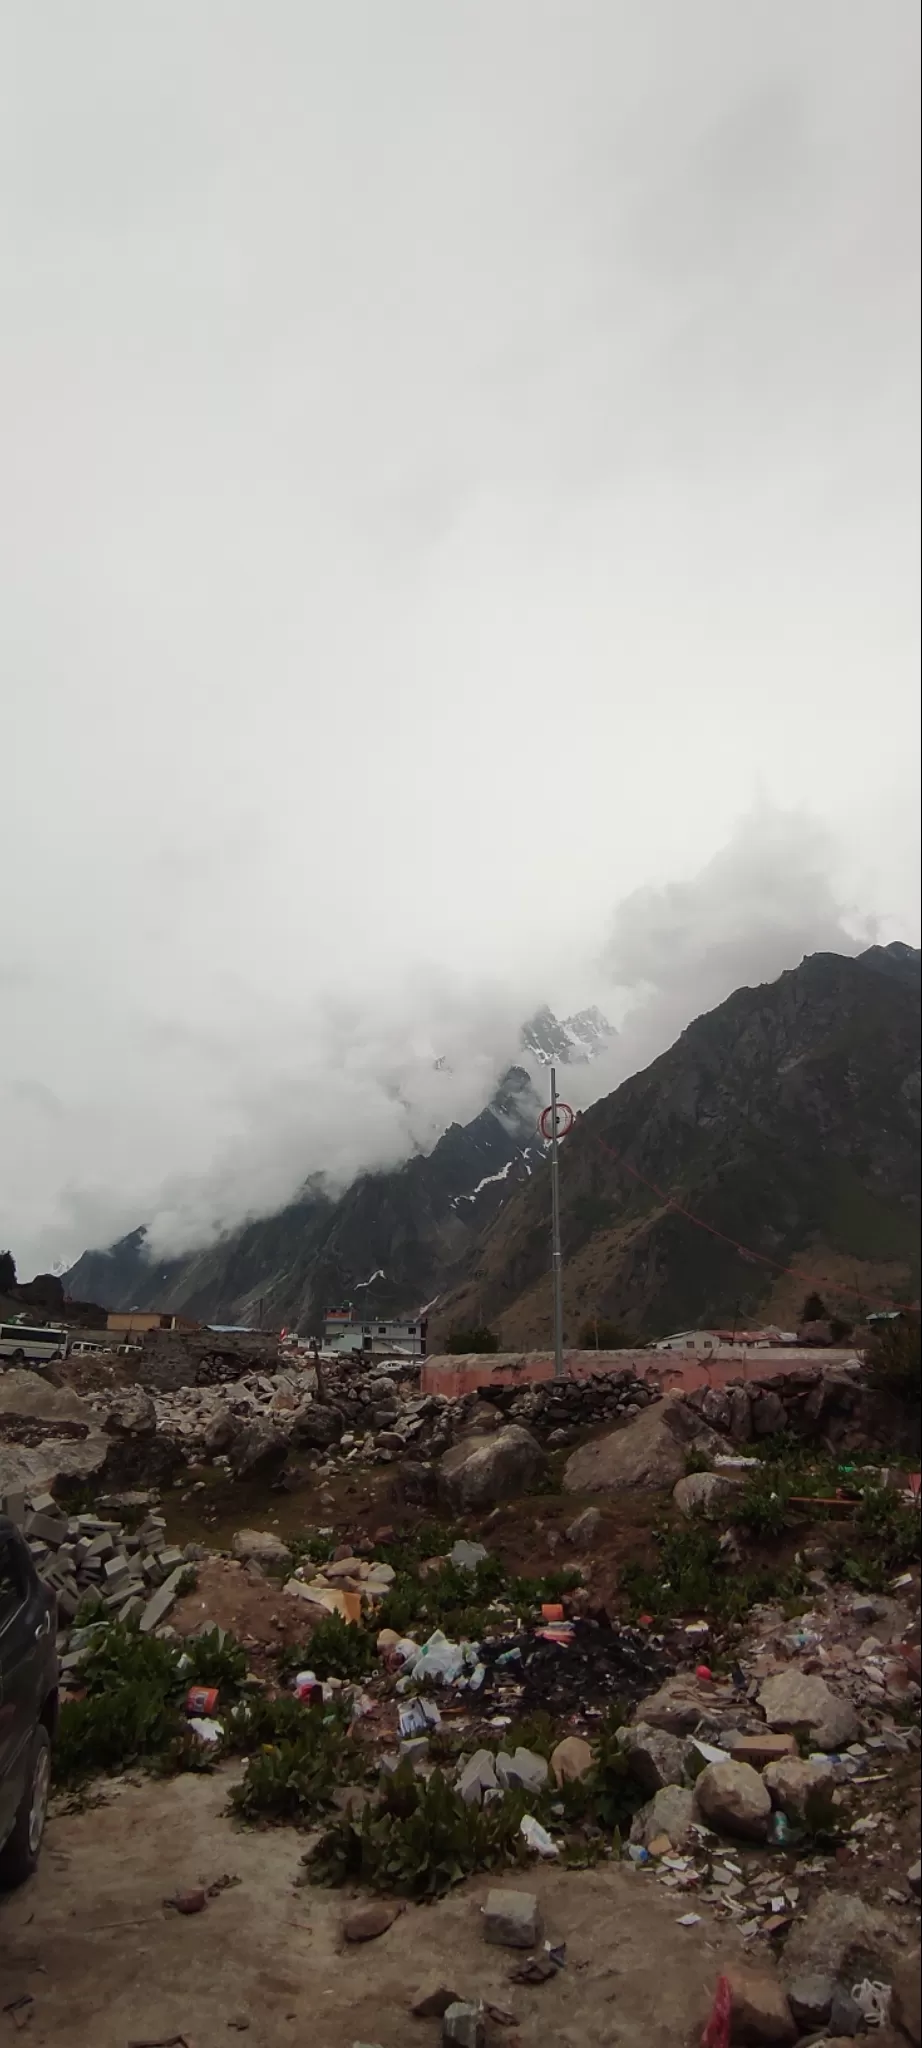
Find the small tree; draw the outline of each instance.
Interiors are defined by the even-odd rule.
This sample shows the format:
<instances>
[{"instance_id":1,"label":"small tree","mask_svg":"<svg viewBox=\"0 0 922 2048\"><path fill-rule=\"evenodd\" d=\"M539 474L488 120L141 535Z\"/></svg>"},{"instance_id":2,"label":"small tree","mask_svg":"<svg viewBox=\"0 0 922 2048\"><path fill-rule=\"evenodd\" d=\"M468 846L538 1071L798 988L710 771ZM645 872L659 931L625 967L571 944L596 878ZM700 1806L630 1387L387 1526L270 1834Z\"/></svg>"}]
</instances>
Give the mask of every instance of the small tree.
<instances>
[{"instance_id":1,"label":"small tree","mask_svg":"<svg viewBox=\"0 0 922 2048\"><path fill-rule=\"evenodd\" d=\"M615 1350L630 1347L630 1338L620 1325L612 1319L603 1317L589 1317L581 1326L578 1339L579 1348L584 1349Z\"/></svg>"},{"instance_id":2,"label":"small tree","mask_svg":"<svg viewBox=\"0 0 922 2048\"><path fill-rule=\"evenodd\" d=\"M828 1320L828 1311L824 1302L817 1292L813 1291L806 1296L801 1313L801 1323Z\"/></svg>"},{"instance_id":3,"label":"small tree","mask_svg":"<svg viewBox=\"0 0 922 2048\"><path fill-rule=\"evenodd\" d=\"M446 1341L446 1352L451 1355L459 1355L467 1353L496 1353L499 1349L499 1336L484 1325L463 1329L454 1329Z\"/></svg>"},{"instance_id":4,"label":"small tree","mask_svg":"<svg viewBox=\"0 0 922 2048\"><path fill-rule=\"evenodd\" d=\"M871 1386L900 1400L911 1410L918 1410L922 1404L922 1337L918 1315L905 1313L899 1318L876 1328L864 1352L864 1366Z\"/></svg>"},{"instance_id":5,"label":"small tree","mask_svg":"<svg viewBox=\"0 0 922 2048\"><path fill-rule=\"evenodd\" d=\"M0 1250L0 1292L8 1294L16 1287L16 1267L14 1258L10 1250Z\"/></svg>"}]
</instances>

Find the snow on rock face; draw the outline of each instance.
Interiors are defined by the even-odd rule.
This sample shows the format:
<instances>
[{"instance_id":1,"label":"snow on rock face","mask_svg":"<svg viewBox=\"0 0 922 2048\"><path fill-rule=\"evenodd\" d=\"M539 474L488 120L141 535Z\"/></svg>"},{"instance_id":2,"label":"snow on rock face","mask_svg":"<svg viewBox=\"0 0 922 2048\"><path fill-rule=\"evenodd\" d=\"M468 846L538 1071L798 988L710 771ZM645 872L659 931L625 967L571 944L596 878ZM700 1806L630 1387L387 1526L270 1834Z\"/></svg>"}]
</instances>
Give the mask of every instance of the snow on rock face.
<instances>
[{"instance_id":1,"label":"snow on rock face","mask_svg":"<svg viewBox=\"0 0 922 2048\"><path fill-rule=\"evenodd\" d=\"M522 1050L541 1065L560 1064L583 1064L595 1058L617 1034L597 1006L591 1006L562 1021L558 1020L548 1006L542 1006L523 1028L520 1041Z\"/></svg>"}]
</instances>

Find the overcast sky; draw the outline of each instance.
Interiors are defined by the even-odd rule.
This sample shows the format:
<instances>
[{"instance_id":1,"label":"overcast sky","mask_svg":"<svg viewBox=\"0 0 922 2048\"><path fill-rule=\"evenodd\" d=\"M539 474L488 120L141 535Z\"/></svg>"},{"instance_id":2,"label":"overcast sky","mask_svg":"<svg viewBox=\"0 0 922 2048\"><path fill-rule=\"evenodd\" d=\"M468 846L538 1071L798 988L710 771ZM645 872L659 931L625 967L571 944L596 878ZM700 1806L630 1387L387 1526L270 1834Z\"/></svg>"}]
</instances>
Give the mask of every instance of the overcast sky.
<instances>
[{"instance_id":1,"label":"overcast sky","mask_svg":"<svg viewBox=\"0 0 922 2048\"><path fill-rule=\"evenodd\" d=\"M26 1271L154 1216L173 1243L285 1198L312 1167L341 1173L397 1156L447 1114L474 1109L533 1002L613 1001L634 1014L634 1063L707 1003L841 935L917 938L918 28L903 0L441 0L79 0L8 0L0 13L0 1234ZM433 1101L430 1058L448 1049L453 1083Z\"/></svg>"}]
</instances>

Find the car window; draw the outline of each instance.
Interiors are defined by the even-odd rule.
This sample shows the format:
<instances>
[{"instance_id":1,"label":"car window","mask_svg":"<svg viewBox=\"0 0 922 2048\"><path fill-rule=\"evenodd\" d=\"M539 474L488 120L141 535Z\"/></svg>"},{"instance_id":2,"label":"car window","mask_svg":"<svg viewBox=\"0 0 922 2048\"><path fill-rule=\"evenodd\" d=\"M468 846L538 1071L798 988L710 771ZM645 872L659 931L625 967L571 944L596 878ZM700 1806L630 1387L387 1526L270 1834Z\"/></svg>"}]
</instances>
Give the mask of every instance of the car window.
<instances>
[{"instance_id":1,"label":"car window","mask_svg":"<svg viewBox=\"0 0 922 2048\"><path fill-rule=\"evenodd\" d=\"M0 1538L0 1629L4 1626L22 1604L27 1590L23 1564L16 1545L10 1538Z\"/></svg>"}]
</instances>

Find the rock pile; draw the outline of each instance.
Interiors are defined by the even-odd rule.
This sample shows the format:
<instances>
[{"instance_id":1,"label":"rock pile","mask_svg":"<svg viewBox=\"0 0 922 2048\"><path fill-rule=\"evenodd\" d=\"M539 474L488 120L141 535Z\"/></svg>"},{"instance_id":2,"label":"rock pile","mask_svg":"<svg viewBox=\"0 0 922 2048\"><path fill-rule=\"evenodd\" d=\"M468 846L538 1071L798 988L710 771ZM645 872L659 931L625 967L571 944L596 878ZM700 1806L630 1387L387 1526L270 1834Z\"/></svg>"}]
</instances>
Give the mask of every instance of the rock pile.
<instances>
[{"instance_id":1,"label":"rock pile","mask_svg":"<svg viewBox=\"0 0 922 2048\"><path fill-rule=\"evenodd\" d=\"M149 1510L133 1533L126 1533L120 1520L89 1514L69 1515L50 1494L37 1492L29 1496L21 1493L4 1495L3 1510L24 1532L39 1576L57 1597L62 1679L78 1668L82 1654L79 1640L75 1646L69 1631L83 1602L94 1596L96 1609L115 1620L136 1619L145 1633L163 1622L178 1591L185 1567L184 1553L166 1540L164 1516Z\"/></svg>"},{"instance_id":2,"label":"rock pile","mask_svg":"<svg viewBox=\"0 0 922 2048\"><path fill-rule=\"evenodd\" d=\"M699 1387L683 1395L687 1405L699 1414L704 1422L738 1446L787 1431L806 1441L826 1440L833 1445L863 1436L869 1404L868 1391L861 1380L859 1360L831 1367L827 1364L800 1365L762 1380L738 1381L722 1388Z\"/></svg>"}]
</instances>

